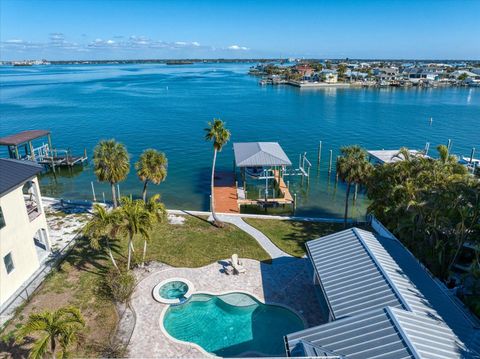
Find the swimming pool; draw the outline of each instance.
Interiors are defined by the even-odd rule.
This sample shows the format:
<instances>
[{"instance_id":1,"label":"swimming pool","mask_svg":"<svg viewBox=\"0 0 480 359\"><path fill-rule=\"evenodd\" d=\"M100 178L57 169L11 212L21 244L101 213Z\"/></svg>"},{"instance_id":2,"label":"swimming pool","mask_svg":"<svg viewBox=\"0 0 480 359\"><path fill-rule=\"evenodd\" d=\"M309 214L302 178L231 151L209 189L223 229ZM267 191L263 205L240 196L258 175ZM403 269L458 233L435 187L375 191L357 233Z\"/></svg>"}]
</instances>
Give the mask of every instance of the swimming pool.
<instances>
[{"instance_id":1,"label":"swimming pool","mask_svg":"<svg viewBox=\"0 0 480 359\"><path fill-rule=\"evenodd\" d=\"M304 329L303 321L294 313L286 308L274 305L268 305L261 303L251 296L243 293L231 293L218 296L206 294L195 294L184 304L177 306L172 306L167 309L163 321L164 327L170 335L178 340L195 343L207 351L220 356L240 356L247 353L274 356L285 356L285 350L283 337L287 334Z\"/></svg>"}]
</instances>

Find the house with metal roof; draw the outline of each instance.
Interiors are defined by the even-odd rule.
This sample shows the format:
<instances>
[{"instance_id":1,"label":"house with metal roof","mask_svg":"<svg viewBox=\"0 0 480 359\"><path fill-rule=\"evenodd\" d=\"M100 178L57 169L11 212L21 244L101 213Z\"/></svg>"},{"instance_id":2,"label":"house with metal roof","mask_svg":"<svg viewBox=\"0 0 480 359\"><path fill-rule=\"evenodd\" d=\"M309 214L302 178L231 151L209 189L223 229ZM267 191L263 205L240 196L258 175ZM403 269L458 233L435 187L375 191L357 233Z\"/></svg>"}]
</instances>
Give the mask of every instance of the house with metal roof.
<instances>
[{"instance_id":1,"label":"house with metal roof","mask_svg":"<svg viewBox=\"0 0 480 359\"><path fill-rule=\"evenodd\" d=\"M30 161L7 159L0 159L0 276L0 309L6 307L25 283L47 259L51 250L47 224L42 201L37 175L43 170L42 166Z\"/></svg>"},{"instance_id":2,"label":"house with metal roof","mask_svg":"<svg viewBox=\"0 0 480 359\"><path fill-rule=\"evenodd\" d=\"M479 323L438 280L431 275L405 247L394 236L382 236L357 228L353 228L307 242L307 252L315 272L314 282L320 289L320 301L325 306L329 323L287 335L286 340L287 355L292 356L334 357L343 358L473 358L480 357L480 336Z\"/></svg>"},{"instance_id":3,"label":"house with metal roof","mask_svg":"<svg viewBox=\"0 0 480 359\"><path fill-rule=\"evenodd\" d=\"M367 151L370 160L376 163L382 164L387 163L392 163L401 161L405 160L404 155L398 150L369 150ZM407 150L411 157L421 157L428 158L430 157L423 152L425 151L411 150Z\"/></svg>"}]
</instances>

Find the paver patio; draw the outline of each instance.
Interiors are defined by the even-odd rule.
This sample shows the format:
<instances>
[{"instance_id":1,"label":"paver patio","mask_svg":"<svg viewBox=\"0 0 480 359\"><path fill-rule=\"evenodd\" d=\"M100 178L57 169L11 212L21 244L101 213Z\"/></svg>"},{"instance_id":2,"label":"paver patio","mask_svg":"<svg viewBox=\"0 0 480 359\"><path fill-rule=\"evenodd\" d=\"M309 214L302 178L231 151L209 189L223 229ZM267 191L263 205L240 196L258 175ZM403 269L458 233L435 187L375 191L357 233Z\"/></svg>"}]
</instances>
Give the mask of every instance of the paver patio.
<instances>
[{"instance_id":1,"label":"paver patio","mask_svg":"<svg viewBox=\"0 0 480 359\"><path fill-rule=\"evenodd\" d=\"M154 300L152 296L152 288L161 281L173 277L178 277L187 279L194 284L195 292L207 292L217 294L232 291L246 291L265 303L282 304L296 311L304 320L308 327L322 323L320 306L315 294L308 260L288 257L275 259L271 265L248 259L241 259L247 270L246 274L236 275L228 275L223 272L223 266L227 261L220 261L201 268L174 268L158 263L151 264L146 271L142 269L138 270L139 283L132 297L132 304L136 317L136 323L128 348L133 357L166 357L170 358L187 357L205 357L206 353L194 346L184 342L174 341L162 331L161 314L168 306Z\"/></svg>"}]
</instances>

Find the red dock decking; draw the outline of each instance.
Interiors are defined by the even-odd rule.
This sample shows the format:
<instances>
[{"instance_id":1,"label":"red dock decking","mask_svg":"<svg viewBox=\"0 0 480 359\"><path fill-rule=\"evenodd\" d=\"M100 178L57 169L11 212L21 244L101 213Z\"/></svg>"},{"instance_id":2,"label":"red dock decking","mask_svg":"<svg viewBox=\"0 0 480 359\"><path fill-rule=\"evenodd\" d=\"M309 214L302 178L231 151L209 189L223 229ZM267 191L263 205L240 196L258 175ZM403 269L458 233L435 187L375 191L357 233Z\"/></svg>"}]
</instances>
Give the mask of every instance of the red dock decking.
<instances>
[{"instance_id":1,"label":"red dock decking","mask_svg":"<svg viewBox=\"0 0 480 359\"><path fill-rule=\"evenodd\" d=\"M215 208L216 212L221 213L239 213L239 209L237 191L236 187L233 173L225 173L220 172L215 174L214 194L215 202Z\"/></svg>"}]
</instances>

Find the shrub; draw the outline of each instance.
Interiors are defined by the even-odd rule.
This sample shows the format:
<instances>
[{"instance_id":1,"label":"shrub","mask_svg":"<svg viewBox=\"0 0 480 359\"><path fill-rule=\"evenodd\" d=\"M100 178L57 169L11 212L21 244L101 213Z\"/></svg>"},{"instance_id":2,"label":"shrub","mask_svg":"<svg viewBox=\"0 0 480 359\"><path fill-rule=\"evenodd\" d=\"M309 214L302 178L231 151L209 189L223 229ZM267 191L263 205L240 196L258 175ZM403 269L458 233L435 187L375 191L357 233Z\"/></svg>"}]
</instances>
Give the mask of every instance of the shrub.
<instances>
[{"instance_id":1,"label":"shrub","mask_svg":"<svg viewBox=\"0 0 480 359\"><path fill-rule=\"evenodd\" d=\"M130 272L119 272L115 269L111 269L107 274L104 281L105 287L108 294L113 300L117 302L122 303L128 302L135 288L136 282L134 275Z\"/></svg>"},{"instance_id":2,"label":"shrub","mask_svg":"<svg viewBox=\"0 0 480 359\"><path fill-rule=\"evenodd\" d=\"M102 349L102 355L107 358L124 358L128 356L128 353L127 348L124 344L120 343L116 343L108 342Z\"/></svg>"}]
</instances>

